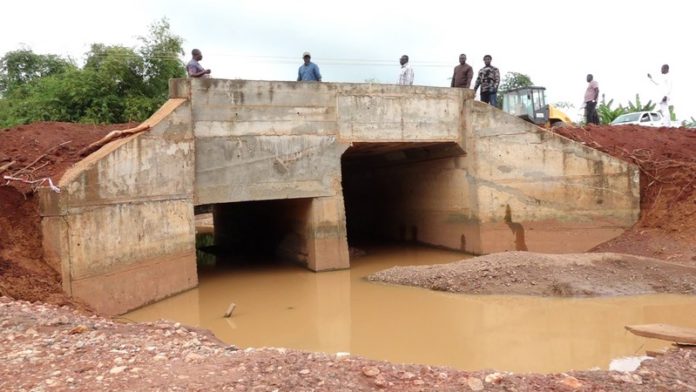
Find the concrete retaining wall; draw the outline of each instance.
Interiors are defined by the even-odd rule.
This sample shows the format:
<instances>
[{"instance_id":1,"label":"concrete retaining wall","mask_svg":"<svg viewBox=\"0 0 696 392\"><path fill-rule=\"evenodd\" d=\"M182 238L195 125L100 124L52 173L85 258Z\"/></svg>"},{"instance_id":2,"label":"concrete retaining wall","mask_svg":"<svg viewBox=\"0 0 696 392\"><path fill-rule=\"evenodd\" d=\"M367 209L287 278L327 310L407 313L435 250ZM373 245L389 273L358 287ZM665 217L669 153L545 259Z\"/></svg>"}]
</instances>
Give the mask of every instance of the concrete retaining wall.
<instances>
[{"instance_id":1,"label":"concrete retaining wall","mask_svg":"<svg viewBox=\"0 0 696 392\"><path fill-rule=\"evenodd\" d=\"M545 252L564 252L583 251L618 235L637 220L639 212L639 175L637 167L528 123L482 103L475 102L472 112L473 129L466 141L470 171L475 178L477 209L476 215L480 224L481 240L480 249L471 249L476 253L488 253L507 250L529 250Z\"/></svg>"},{"instance_id":2,"label":"concrete retaining wall","mask_svg":"<svg viewBox=\"0 0 696 392\"><path fill-rule=\"evenodd\" d=\"M197 285L193 212L194 140L190 127L190 107L185 100L169 102L149 120L152 127L149 131L110 143L65 173L60 182L61 193L42 192L42 222L46 254L51 264L60 265L64 291L84 301L104 314L118 314Z\"/></svg>"}]
</instances>

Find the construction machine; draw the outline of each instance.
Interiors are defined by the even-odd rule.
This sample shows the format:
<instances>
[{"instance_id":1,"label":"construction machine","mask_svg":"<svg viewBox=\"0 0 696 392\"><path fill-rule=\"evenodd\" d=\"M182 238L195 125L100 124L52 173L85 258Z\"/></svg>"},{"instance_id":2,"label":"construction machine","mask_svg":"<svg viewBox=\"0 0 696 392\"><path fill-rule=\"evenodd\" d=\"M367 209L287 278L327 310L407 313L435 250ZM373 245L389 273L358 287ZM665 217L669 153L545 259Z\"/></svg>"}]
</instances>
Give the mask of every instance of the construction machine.
<instances>
[{"instance_id":1,"label":"construction machine","mask_svg":"<svg viewBox=\"0 0 696 392\"><path fill-rule=\"evenodd\" d=\"M545 87L533 86L526 86L512 89L501 93L503 111L510 114L515 115L531 123L549 128L571 125L572 121L566 114L554 106L546 103Z\"/></svg>"}]
</instances>

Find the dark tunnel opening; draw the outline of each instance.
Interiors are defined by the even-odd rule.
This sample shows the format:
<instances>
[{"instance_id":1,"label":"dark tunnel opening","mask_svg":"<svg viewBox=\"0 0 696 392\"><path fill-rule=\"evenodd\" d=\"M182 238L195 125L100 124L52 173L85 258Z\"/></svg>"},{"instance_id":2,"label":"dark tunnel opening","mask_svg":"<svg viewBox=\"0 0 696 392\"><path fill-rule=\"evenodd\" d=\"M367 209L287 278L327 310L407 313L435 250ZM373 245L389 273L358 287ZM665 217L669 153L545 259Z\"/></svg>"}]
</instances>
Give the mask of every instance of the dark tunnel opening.
<instances>
[{"instance_id":1,"label":"dark tunnel opening","mask_svg":"<svg viewBox=\"0 0 696 392\"><path fill-rule=\"evenodd\" d=\"M214 231L214 243L198 247L201 251L214 255L216 266L235 266L292 263L307 264L306 226L312 200L308 199L291 199L237 202L214 204L211 208Z\"/></svg>"},{"instance_id":2,"label":"dark tunnel opening","mask_svg":"<svg viewBox=\"0 0 696 392\"><path fill-rule=\"evenodd\" d=\"M449 200L454 196L461 193L451 181L453 171L458 169L459 159L466 155L456 143L354 143L342 156L342 181L348 239L349 245L353 247L393 241L404 241L460 249L459 245L447 245L447 240L443 238L443 215L447 213Z\"/></svg>"}]
</instances>

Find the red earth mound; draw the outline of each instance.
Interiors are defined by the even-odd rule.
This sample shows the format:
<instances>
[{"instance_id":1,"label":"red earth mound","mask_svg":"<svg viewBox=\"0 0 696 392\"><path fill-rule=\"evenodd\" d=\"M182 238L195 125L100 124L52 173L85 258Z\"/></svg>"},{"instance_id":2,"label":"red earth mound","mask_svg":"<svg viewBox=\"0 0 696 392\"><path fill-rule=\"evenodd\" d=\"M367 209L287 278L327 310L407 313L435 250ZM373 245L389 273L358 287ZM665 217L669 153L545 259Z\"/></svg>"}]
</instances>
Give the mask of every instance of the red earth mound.
<instances>
[{"instance_id":1,"label":"red earth mound","mask_svg":"<svg viewBox=\"0 0 696 392\"><path fill-rule=\"evenodd\" d=\"M582 128L560 128L555 130L557 133L637 165L640 169L641 216L637 224L621 236L594 249L598 251L608 251L648 256L681 262L696 262L696 129L678 128L656 128L625 125L627 126L589 126Z\"/></svg>"},{"instance_id":2,"label":"red earth mound","mask_svg":"<svg viewBox=\"0 0 696 392\"><path fill-rule=\"evenodd\" d=\"M42 122L0 130L0 177L0 222L0 294L31 301L40 300L51 303L62 304L72 302L62 293L59 274L43 262L42 240L37 198L33 191L38 186L46 186L47 182L31 184L13 180L4 180L4 175L27 181L33 181L49 178L56 184L67 169L80 160L79 151L114 130L130 128L134 124L95 125L49 122Z\"/></svg>"}]
</instances>

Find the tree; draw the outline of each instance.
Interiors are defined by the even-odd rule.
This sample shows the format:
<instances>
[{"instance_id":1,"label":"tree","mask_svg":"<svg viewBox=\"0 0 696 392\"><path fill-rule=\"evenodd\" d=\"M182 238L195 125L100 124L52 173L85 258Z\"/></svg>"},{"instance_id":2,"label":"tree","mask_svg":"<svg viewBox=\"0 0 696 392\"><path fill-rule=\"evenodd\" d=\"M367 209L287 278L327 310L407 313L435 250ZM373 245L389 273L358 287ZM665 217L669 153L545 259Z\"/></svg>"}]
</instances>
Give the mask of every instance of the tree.
<instances>
[{"instance_id":1,"label":"tree","mask_svg":"<svg viewBox=\"0 0 696 392\"><path fill-rule=\"evenodd\" d=\"M512 89L522 87L533 86L533 82L531 80L529 76L521 73L513 72L507 72L503 78L499 86L499 91L508 91Z\"/></svg>"},{"instance_id":2,"label":"tree","mask_svg":"<svg viewBox=\"0 0 696 392\"><path fill-rule=\"evenodd\" d=\"M26 48L8 52L0 59L0 97L5 97L14 90L20 88L33 80L67 71L77 68L72 62L55 55L42 55L33 53L30 49Z\"/></svg>"},{"instance_id":3,"label":"tree","mask_svg":"<svg viewBox=\"0 0 696 392\"><path fill-rule=\"evenodd\" d=\"M96 123L117 123L144 120L166 101L168 94L168 79L185 76L185 69L178 57L182 52L182 39L169 31L169 23L164 19L153 24L147 37L140 37L141 48L132 48L116 45L92 44L84 65L81 70L72 63L54 55L38 55L27 49L7 53L0 61L0 126L4 127L35 121L62 121Z\"/></svg>"},{"instance_id":4,"label":"tree","mask_svg":"<svg viewBox=\"0 0 696 392\"><path fill-rule=\"evenodd\" d=\"M148 91L148 95L152 97L159 97L164 102L168 95L168 82L170 78L180 78L186 76L186 71L178 56L185 54L183 50L183 39L177 35L173 35L170 31L170 25L166 18L152 24L149 29L149 35L144 37L138 37L143 44L140 50L140 54L144 61L145 70L144 77L147 82Z\"/></svg>"}]
</instances>

